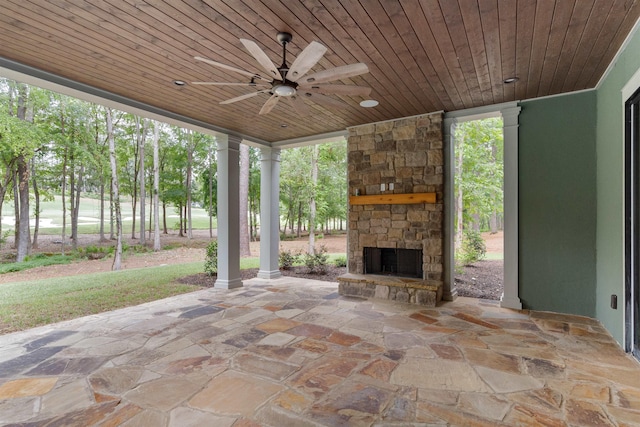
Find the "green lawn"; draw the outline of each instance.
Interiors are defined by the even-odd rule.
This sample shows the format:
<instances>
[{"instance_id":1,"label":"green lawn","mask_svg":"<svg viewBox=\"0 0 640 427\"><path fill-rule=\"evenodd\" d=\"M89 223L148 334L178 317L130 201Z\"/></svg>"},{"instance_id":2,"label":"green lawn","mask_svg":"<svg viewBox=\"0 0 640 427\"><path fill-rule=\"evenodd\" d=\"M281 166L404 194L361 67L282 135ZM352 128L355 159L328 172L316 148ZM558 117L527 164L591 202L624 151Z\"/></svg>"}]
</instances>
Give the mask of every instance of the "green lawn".
<instances>
[{"instance_id":1,"label":"green lawn","mask_svg":"<svg viewBox=\"0 0 640 427\"><path fill-rule=\"evenodd\" d=\"M56 196L52 201L41 202L40 233L45 234L60 234L62 227L62 200L60 196ZM100 200L85 197L80 199L79 234L95 234L99 233ZM192 207L192 229L209 229L209 218L207 213L204 209ZM3 212L2 227L3 231L12 230L14 226L13 209L12 201L6 201L3 205ZM130 201L122 200L121 209L125 234L130 234L132 219L132 205ZM167 228L173 228L178 224L179 216L174 207L167 207ZM108 200L105 204L105 232L109 231L109 205ZM67 211L67 234L70 234L70 215ZM136 213L136 229L139 229L139 204ZM148 203L146 207L147 219L147 227L151 208ZM214 217L213 228L217 225ZM32 215L31 220L35 220Z\"/></svg>"},{"instance_id":2,"label":"green lawn","mask_svg":"<svg viewBox=\"0 0 640 427\"><path fill-rule=\"evenodd\" d=\"M21 330L83 316L135 305L201 289L196 286L174 283L177 278L203 272L202 262L193 263L127 270L116 272L107 272L23 282L11 283L0 285L0 332L4 333Z\"/></svg>"}]
</instances>

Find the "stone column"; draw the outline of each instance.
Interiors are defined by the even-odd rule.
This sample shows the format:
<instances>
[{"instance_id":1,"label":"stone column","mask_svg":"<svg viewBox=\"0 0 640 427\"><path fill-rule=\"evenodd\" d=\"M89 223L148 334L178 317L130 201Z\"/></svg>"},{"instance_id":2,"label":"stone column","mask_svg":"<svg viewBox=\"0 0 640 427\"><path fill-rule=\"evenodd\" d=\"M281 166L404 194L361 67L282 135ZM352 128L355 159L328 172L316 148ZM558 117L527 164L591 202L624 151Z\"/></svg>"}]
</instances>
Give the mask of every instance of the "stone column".
<instances>
[{"instance_id":1,"label":"stone column","mask_svg":"<svg viewBox=\"0 0 640 427\"><path fill-rule=\"evenodd\" d=\"M275 279L281 277L282 275L279 269L279 184L280 162L280 149L270 148L261 148L261 169L260 214L260 267L257 277L267 279Z\"/></svg>"},{"instance_id":2,"label":"stone column","mask_svg":"<svg viewBox=\"0 0 640 427\"><path fill-rule=\"evenodd\" d=\"M241 138L233 136L218 138L217 148L218 164L217 197L217 207L218 259L218 277L214 285L215 288L229 289L242 287L240 272L240 241L239 210L239 147Z\"/></svg>"},{"instance_id":3,"label":"stone column","mask_svg":"<svg viewBox=\"0 0 640 427\"><path fill-rule=\"evenodd\" d=\"M457 291L454 286L455 275L454 236L455 197L454 193L455 171L455 155L454 151L455 143L455 127L458 120L454 118L444 118L443 140L444 144L443 148L444 166L444 236L443 259L444 263L443 280L443 294L442 299L446 301L453 301L457 296Z\"/></svg>"},{"instance_id":4,"label":"stone column","mask_svg":"<svg viewBox=\"0 0 640 427\"><path fill-rule=\"evenodd\" d=\"M518 118L521 107L502 108L504 145L504 283L504 290L501 299L501 306L507 308L522 309L522 304L519 298L518 269L519 256L518 251Z\"/></svg>"}]
</instances>

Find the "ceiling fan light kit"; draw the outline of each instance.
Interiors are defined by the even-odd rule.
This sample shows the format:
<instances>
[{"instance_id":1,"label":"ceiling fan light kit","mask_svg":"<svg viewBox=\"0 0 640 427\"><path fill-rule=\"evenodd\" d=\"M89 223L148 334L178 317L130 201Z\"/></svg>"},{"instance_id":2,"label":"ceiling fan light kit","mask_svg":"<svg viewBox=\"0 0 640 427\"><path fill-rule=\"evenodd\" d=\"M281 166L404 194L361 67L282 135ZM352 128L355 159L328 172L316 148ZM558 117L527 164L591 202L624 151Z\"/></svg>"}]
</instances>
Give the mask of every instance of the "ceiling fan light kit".
<instances>
[{"instance_id":1,"label":"ceiling fan light kit","mask_svg":"<svg viewBox=\"0 0 640 427\"><path fill-rule=\"evenodd\" d=\"M191 82L196 85L267 87L260 90L222 101L221 104L228 104L247 99L268 92L271 96L262 107L259 114L267 114L273 109L281 97L289 99L297 113L304 116L311 112L302 100L301 95L315 102L332 107L341 107L343 103L324 95L368 96L372 88L362 86L339 84L320 84L365 74L369 72L368 67L363 63L358 63L327 69L312 74L306 75L320 60L328 49L318 42L312 42L298 55L289 68L286 58L286 45L292 41L292 35L287 32L279 32L276 38L283 48L282 65L277 68L266 54L255 42L245 39L239 40L259 64L269 77L241 69L198 56L193 59L224 69L245 75L250 78L250 82ZM258 84L256 80L263 81Z\"/></svg>"}]
</instances>

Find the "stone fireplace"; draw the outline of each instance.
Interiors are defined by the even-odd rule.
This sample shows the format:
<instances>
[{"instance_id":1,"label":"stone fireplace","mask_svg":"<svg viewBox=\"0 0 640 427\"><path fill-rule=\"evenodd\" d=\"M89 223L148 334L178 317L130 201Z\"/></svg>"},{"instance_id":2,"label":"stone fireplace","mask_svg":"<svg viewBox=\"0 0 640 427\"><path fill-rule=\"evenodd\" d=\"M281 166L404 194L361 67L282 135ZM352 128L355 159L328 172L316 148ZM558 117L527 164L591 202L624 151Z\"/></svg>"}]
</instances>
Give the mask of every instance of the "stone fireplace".
<instances>
[{"instance_id":1,"label":"stone fireplace","mask_svg":"<svg viewBox=\"0 0 640 427\"><path fill-rule=\"evenodd\" d=\"M348 273L339 279L341 295L383 298L419 304L434 305L442 296L443 264L443 199L444 183L443 160L443 114L439 112L391 121L364 125L349 129L348 150L349 211L348 252Z\"/></svg>"}]
</instances>

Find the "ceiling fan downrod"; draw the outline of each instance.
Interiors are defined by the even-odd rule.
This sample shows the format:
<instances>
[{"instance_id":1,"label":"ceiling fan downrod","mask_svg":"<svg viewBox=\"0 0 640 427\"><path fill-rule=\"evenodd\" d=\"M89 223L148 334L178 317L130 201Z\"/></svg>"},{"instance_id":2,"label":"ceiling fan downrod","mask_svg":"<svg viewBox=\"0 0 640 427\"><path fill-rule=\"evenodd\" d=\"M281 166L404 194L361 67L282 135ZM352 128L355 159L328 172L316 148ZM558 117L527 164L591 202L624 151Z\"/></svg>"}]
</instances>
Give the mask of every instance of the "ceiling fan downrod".
<instances>
[{"instance_id":1,"label":"ceiling fan downrod","mask_svg":"<svg viewBox=\"0 0 640 427\"><path fill-rule=\"evenodd\" d=\"M286 75L289 70L286 60L286 52L287 54L286 47L287 43L291 42L292 38L292 34L285 32L279 32L277 35L278 42L282 44L283 48L283 60L282 64L279 68L283 83L286 79Z\"/></svg>"}]
</instances>

